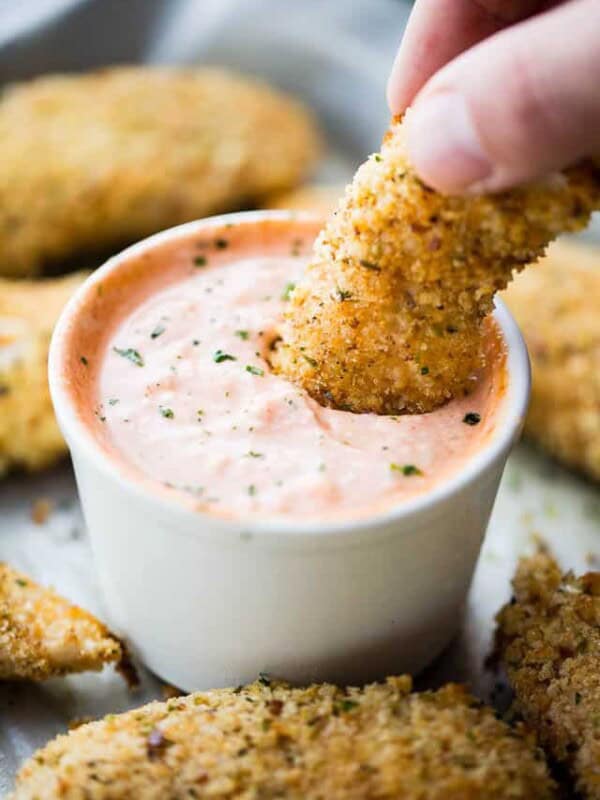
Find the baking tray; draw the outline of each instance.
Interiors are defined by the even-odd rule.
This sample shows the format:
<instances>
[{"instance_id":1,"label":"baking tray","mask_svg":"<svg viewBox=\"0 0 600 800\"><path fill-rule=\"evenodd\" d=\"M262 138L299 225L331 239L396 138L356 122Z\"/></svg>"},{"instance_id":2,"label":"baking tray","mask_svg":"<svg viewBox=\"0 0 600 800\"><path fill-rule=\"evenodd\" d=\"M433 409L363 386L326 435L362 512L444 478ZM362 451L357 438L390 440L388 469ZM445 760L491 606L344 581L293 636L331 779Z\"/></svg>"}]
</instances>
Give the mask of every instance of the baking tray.
<instances>
[{"instance_id":1,"label":"baking tray","mask_svg":"<svg viewBox=\"0 0 600 800\"><path fill-rule=\"evenodd\" d=\"M304 97L317 112L330 143L319 174L322 180L345 182L366 153L376 148L388 117L383 95L387 71L407 15L407 7L392 0L307 0L302 4L286 4L285 15L278 0L203 2L203 18L199 22L197 2L174 2L156 34L149 38L146 56L150 61L219 63L260 75ZM493 629L493 615L510 594L510 580L518 554L529 551L542 539L550 545L563 565L584 571L600 561L600 496L596 488L557 466L527 444L519 444L509 459L471 590L460 632L448 650L418 680L419 686L435 686L447 680L465 681L481 697L489 700L497 678L483 668ZM8 561L102 617L103 609L70 465L66 464L35 477L15 477L0 484L0 560ZM10 684L0 685L0 794L10 790L18 765L36 749L75 721L124 710L162 696L162 683L142 668L142 687L132 694L110 667L103 672L52 680L40 685ZM48 499L52 508L44 524L35 524L31 513L35 502ZM240 6L247 11L240 19Z\"/></svg>"}]
</instances>

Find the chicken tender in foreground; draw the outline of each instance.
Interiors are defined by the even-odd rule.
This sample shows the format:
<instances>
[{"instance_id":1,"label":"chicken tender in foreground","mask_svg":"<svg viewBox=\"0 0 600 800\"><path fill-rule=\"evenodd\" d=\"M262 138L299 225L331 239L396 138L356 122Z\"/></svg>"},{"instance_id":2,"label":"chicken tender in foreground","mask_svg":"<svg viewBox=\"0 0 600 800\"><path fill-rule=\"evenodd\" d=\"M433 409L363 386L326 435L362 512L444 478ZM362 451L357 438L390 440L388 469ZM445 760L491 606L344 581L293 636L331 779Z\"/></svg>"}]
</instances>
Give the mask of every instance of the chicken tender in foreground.
<instances>
[{"instance_id":1,"label":"chicken tender in foreground","mask_svg":"<svg viewBox=\"0 0 600 800\"><path fill-rule=\"evenodd\" d=\"M86 277L86 273L77 273L63 278L32 282L0 280L0 477L13 467L38 470L49 465L66 453L66 446L56 423L48 387L47 370L48 348L54 325L67 300Z\"/></svg>"},{"instance_id":2,"label":"chicken tender in foreground","mask_svg":"<svg viewBox=\"0 0 600 800\"><path fill-rule=\"evenodd\" d=\"M554 787L541 754L532 741L498 720L459 686L450 685L437 692L410 695L410 677L389 678L385 684L343 690L326 684L297 689L263 680L244 688L197 693L91 723L55 740L36 754L20 771L13 800L66 800L134 798L169 800L192 797L216 800L287 798L291 800L386 800L485 800L555 798Z\"/></svg>"},{"instance_id":3,"label":"chicken tender in foreground","mask_svg":"<svg viewBox=\"0 0 600 800\"><path fill-rule=\"evenodd\" d=\"M360 167L339 206L317 240L307 272L292 294L281 332L282 340L273 355L275 369L302 386L320 403L359 412L393 413L430 411L452 397L469 390L482 361L482 320L492 310L494 293L506 286L513 272L539 257L550 240L563 231L581 229L600 202L600 171L590 163L578 166L539 182L496 195L472 197L448 197L435 192L422 183L409 163L401 121L396 120L385 138L381 150Z\"/></svg>"},{"instance_id":4,"label":"chicken tender in foreground","mask_svg":"<svg viewBox=\"0 0 600 800\"><path fill-rule=\"evenodd\" d=\"M316 127L308 111L287 96L259 82L218 69L120 67L80 75L44 77L6 89L0 102L0 275L13 276L31 275L64 260L110 251L156 231L195 218L240 208L269 194L296 185L314 163L319 148Z\"/></svg>"},{"instance_id":5,"label":"chicken tender in foreground","mask_svg":"<svg viewBox=\"0 0 600 800\"><path fill-rule=\"evenodd\" d=\"M125 651L119 640L112 635L105 626L89 613L70 603L50 589L42 587L20 572L0 562L0 680L43 680L52 677L90 670L101 670L105 664L116 663L122 665L125 678L135 682Z\"/></svg>"},{"instance_id":6,"label":"chicken tender in foreground","mask_svg":"<svg viewBox=\"0 0 600 800\"><path fill-rule=\"evenodd\" d=\"M545 552L520 562L513 582L515 595L514 600L500 611L497 618L496 654L505 666L515 695L514 708L536 732L542 745L552 757L568 766L576 782L577 790L586 798L600 798L600 653L600 573L589 573L577 579L570 573L562 576L556 561Z\"/></svg>"},{"instance_id":7,"label":"chicken tender in foreground","mask_svg":"<svg viewBox=\"0 0 600 800\"><path fill-rule=\"evenodd\" d=\"M600 481L600 247L562 241L552 245L546 258L537 266L527 270L515 280L506 293L505 299L521 328L527 343L532 365L532 396L525 427L526 434L567 465L581 471L593 479Z\"/></svg>"}]
</instances>

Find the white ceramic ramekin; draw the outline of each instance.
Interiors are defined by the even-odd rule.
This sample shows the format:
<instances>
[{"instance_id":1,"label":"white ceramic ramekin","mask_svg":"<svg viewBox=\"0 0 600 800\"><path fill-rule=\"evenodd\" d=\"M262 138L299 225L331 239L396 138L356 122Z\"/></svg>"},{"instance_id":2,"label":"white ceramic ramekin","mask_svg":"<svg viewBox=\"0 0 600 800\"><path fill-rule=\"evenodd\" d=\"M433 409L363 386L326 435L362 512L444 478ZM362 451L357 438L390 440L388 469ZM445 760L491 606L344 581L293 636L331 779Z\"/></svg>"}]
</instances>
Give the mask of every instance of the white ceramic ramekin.
<instances>
[{"instance_id":1,"label":"white ceramic ramekin","mask_svg":"<svg viewBox=\"0 0 600 800\"><path fill-rule=\"evenodd\" d=\"M162 678L186 690L236 685L250 681L263 672L298 682L325 680L356 684L395 673L419 671L445 647L456 629L508 453L520 432L528 400L530 379L527 353L517 327L500 301L495 313L507 347L508 384L496 432L460 471L430 492L369 518L338 522L228 520L195 511L125 475L99 445L77 411L67 371L69 333L80 301L91 286L122 267L127 258L169 240L230 223L251 225L266 219L290 219L286 211L237 214L197 221L156 235L113 258L92 276L65 308L52 339L49 364L51 392L58 420L71 451L81 500L111 621L126 636L146 664Z\"/></svg>"}]
</instances>

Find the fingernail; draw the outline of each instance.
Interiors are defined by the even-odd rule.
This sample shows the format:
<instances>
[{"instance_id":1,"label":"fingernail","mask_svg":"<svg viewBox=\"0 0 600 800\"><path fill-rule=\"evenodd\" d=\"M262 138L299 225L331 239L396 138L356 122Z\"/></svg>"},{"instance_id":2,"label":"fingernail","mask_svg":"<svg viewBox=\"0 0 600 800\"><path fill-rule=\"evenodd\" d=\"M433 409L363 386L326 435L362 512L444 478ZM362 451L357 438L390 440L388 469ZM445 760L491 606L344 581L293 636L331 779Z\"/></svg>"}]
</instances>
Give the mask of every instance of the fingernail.
<instances>
[{"instance_id":1,"label":"fingernail","mask_svg":"<svg viewBox=\"0 0 600 800\"><path fill-rule=\"evenodd\" d=\"M429 95L419 100L407 116L409 153L417 171L424 181L440 191L447 193L459 193L467 191L492 173L493 167L481 143L465 98L460 93L446 92Z\"/></svg>"}]
</instances>

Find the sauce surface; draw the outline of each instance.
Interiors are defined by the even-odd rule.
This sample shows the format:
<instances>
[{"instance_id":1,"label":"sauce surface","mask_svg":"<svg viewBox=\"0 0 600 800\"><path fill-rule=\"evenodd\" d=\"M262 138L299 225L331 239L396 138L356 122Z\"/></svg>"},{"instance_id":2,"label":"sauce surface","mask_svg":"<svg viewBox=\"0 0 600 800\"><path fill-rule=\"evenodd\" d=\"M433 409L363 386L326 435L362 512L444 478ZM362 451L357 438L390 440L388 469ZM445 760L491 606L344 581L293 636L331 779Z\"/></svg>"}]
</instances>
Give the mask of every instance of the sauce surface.
<instances>
[{"instance_id":1,"label":"sauce surface","mask_svg":"<svg viewBox=\"0 0 600 800\"><path fill-rule=\"evenodd\" d=\"M489 439L498 421L505 362L495 329L490 323L491 364L475 381L473 392L427 415L388 417L356 414L321 407L304 392L269 370L268 356L287 295L302 272L305 260L290 222L284 243L252 243L247 234L237 243L227 238L212 239L210 247L191 243L165 251L164 259L177 264L172 279L137 287L136 303L108 329L101 351L95 387L96 414L113 453L126 464L201 509L236 518L254 514L298 518L359 517L379 511L427 491L457 471Z\"/></svg>"}]
</instances>

